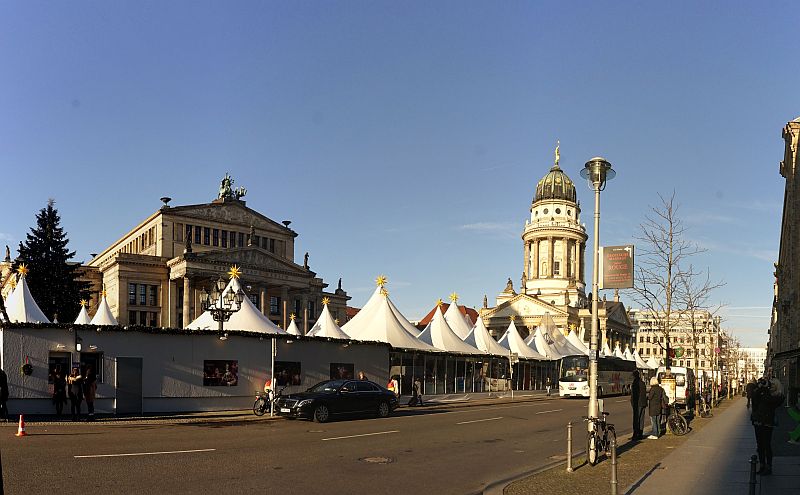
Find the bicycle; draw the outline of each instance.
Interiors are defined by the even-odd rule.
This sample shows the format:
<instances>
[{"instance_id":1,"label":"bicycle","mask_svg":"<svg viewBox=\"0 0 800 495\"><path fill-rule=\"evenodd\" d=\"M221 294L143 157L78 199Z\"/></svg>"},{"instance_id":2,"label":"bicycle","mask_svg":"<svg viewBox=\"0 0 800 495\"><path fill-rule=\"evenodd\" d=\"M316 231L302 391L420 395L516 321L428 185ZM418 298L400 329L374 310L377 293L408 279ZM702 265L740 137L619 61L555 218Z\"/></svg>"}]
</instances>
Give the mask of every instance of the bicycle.
<instances>
[{"instance_id":1,"label":"bicycle","mask_svg":"<svg viewBox=\"0 0 800 495\"><path fill-rule=\"evenodd\" d=\"M674 404L669 406L668 414L666 424L669 431L676 436L682 436L689 432L688 423L685 417L677 411L677 409Z\"/></svg>"},{"instance_id":2,"label":"bicycle","mask_svg":"<svg viewBox=\"0 0 800 495\"><path fill-rule=\"evenodd\" d=\"M266 412L270 411L270 406L277 403L277 400L281 397L283 390L287 387L284 387L275 394L271 391L269 393L260 391L256 391L256 399L253 406L253 411L256 416L263 416Z\"/></svg>"},{"instance_id":3,"label":"bicycle","mask_svg":"<svg viewBox=\"0 0 800 495\"><path fill-rule=\"evenodd\" d=\"M713 416L711 408L709 403L707 399L701 394L699 399L698 408L698 412L701 417L706 418Z\"/></svg>"},{"instance_id":4,"label":"bicycle","mask_svg":"<svg viewBox=\"0 0 800 495\"><path fill-rule=\"evenodd\" d=\"M607 422L608 412L602 412L602 418L593 418L583 417L584 421L591 422L593 426L592 430L588 432L587 441L587 460L589 464L593 466L597 464L600 451L606 455L610 455L611 443L613 439L616 444L616 434L614 425Z\"/></svg>"}]
</instances>

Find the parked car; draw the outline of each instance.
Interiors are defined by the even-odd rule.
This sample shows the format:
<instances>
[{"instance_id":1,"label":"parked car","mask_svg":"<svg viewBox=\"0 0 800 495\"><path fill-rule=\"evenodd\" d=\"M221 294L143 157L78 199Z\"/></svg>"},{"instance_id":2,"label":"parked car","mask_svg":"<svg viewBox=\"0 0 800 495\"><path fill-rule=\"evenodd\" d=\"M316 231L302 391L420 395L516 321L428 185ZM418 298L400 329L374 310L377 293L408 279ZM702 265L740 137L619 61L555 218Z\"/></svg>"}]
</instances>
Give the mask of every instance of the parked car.
<instances>
[{"instance_id":1,"label":"parked car","mask_svg":"<svg viewBox=\"0 0 800 495\"><path fill-rule=\"evenodd\" d=\"M363 414L373 414L379 417L388 417L398 406L397 396L387 389L375 383L365 380L328 380L315 385L304 392L291 394L278 398L276 405L277 414L292 418L307 418L322 423L339 416Z\"/></svg>"}]
</instances>

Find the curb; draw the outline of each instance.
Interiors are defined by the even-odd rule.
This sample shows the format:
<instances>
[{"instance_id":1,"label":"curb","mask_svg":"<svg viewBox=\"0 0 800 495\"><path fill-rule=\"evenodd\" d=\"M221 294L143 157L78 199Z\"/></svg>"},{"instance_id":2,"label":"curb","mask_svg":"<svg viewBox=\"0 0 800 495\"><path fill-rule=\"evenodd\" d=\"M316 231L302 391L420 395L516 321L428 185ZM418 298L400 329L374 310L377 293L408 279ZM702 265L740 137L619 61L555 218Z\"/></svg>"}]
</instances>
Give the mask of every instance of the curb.
<instances>
[{"instance_id":1,"label":"curb","mask_svg":"<svg viewBox=\"0 0 800 495\"><path fill-rule=\"evenodd\" d=\"M502 495L506 487L517 481L552 469L562 464L566 465L566 460L558 460L552 462L522 473L500 480L491 483L485 487L482 493L484 495ZM581 450L573 453L573 459L577 456L585 454L586 450Z\"/></svg>"}]
</instances>

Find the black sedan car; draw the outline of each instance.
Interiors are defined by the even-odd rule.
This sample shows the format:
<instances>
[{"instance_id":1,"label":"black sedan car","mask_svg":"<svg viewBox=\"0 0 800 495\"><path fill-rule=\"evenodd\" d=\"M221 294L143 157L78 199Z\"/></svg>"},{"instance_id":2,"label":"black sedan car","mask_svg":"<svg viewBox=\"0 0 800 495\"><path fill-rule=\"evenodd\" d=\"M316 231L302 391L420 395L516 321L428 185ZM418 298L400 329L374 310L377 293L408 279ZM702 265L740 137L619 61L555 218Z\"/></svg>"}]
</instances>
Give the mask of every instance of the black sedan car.
<instances>
[{"instance_id":1,"label":"black sedan car","mask_svg":"<svg viewBox=\"0 0 800 495\"><path fill-rule=\"evenodd\" d=\"M361 414L373 414L379 417L386 417L399 406L395 394L375 383L365 380L330 380L321 382L304 392L292 394L278 398L276 402L276 413L292 418L308 418L318 422L323 423L334 417Z\"/></svg>"}]
</instances>

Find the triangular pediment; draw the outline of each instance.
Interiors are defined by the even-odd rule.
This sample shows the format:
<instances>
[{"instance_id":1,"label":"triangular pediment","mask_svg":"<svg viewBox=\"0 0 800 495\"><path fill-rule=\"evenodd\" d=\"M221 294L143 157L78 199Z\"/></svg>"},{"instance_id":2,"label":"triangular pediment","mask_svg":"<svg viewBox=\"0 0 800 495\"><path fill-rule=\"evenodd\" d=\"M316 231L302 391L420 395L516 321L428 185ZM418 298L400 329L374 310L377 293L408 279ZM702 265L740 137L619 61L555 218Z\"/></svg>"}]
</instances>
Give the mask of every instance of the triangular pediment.
<instances>
[{"instance_id":1,"label":"triangular pediment","mask_svg":"<svg viewBox=\"0 0 800 495\"><path fill-rule=\"evenodd\" d=\"M526 294L518 294L512 298L491 309L485 313L486 317L492 318L513 316L541 316L548 312L552 316L556 315L561 316L567 316L568 312L558 306L553 305L535 297L530 296Z\"/></svg>"},{"instance_id":2,"label":"triangular pediment","mask_svg":"<svg viewBox=\"0 0 800 495\"><path fill-rule=\"evenodd\" d=\"M250 267L255 269L288 272L294 275L308 277L316 274L296 264L267 251L255 246L249 246L247 247L214 251L206 251L199 253L191 254L192 261L213 263L234 264L244 268Z\"/></svg>"},{"instance_id":3,"label":"triangular pediment","mask_svg":"<svg viewBox=\"0 0 800 495\"><path fill-rule=\"evenodd\" d=\"M617 302L613 304L606 307L606 318L629 328L633 327L632 325L624 305L622 302Z\"/></svg>"},{"instance_id":4,"label":"triangular pediment","mask_svg":"<svg viewBox=\"0 0 800 495\"><path fill-rule=\"evenodd\" d=\"M166 215L188 218L239 226L248 229L252 226L261 231L273 232L282 236L289 235L296 236L295 232L288 228L237 201L181 206L168 209L162 212Z\"/></svg>"}]
</instances>

